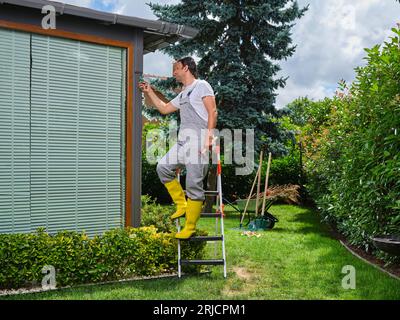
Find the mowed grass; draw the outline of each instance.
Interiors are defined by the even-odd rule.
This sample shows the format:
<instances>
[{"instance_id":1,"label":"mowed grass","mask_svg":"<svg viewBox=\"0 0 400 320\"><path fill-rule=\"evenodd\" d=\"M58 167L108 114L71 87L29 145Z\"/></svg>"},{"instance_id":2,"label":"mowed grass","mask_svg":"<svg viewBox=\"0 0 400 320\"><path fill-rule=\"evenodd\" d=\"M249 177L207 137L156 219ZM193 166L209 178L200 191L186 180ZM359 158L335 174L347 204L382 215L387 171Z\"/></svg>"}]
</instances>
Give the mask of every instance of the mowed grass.
<instances>
[{"instance_id":1,"label":"mowed grass","mask_svg":"<svg viewBox=\"0 0 400 320\"><path fill-rule=\"evenodd\" d=\"M309 209L290 205L274 205L269 211L280 220L272 230L258 232L261 237L246 237L239 229L239 216L228 210L225 225L228 277L223 279L223 266L211 267L211 273L186 276L180 279L176 277L159 279L131 281L123 283L76 287L48 292L5 297L1 299L152 299L166 300L171 299L303 299L400 299L400 281L395 279L367 264L352 255L336 240L330 236L326 226L321 224L318 214ZM347 265L354 266L356 273L356 289L346 289L342 288L342 279L347 275L342 272L342 268ZM199 228L215 233L215 219L201 219L198 225ZM215 248L213 243L207 245L208 254L213 255Z\"/></svg>"}]
</instances>

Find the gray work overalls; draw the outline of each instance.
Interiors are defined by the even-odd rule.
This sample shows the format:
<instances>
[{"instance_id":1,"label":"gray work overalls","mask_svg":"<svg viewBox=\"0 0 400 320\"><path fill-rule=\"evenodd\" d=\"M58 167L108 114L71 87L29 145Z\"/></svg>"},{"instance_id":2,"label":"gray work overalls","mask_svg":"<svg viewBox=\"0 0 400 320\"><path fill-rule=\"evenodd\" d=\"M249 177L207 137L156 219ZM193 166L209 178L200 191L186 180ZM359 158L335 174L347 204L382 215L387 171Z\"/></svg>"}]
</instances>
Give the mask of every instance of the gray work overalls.
<instances>
[{"instance_id":1,"label":"gray work overalls","mask_svg":"<svg viewBox=\"0 0 400 320\"><path fill-rule=\"evenodd\" d=\"M204 145L205 138L207 131L207 122L199 116L190 102L190 95L197 84L188 92L187 97L182 97L182 92L180 95L180 117L181 121L180 128L178 135L178 141L157 164L157 172L160 179L163 184L171 181L176 178L176 169L186 167L186 193L188 197L193 200L205 200L203 185L203 181L208 169L208 152L201 154L199 153Z\"/></svg>"}]
</instances>

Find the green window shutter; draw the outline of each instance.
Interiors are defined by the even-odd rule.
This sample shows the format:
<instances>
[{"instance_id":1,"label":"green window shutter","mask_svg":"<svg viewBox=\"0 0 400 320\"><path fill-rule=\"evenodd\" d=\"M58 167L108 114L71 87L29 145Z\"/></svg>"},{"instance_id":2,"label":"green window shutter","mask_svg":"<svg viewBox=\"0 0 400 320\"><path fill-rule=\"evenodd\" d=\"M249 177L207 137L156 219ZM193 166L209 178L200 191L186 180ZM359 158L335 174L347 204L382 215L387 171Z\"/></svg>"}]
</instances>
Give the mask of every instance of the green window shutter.
<instances>
[{"instance_id":1,"label":"green window shutter","mask_svg":"<svg viewBox=\"0 0 400 320\"><path fill-rule=\"evenodd\" d=\"M37 35L32 35L31 152L31 223L32 231L42 226L52 233L62 230L84 230L90 235L97 234L109 229L124 226L125 208L124 194L125 186L125 130L125 109L126 53L125 49L59 38Z\"/></svg>"},{"instance_id":2,"label":"green window shutter","mask_svg":"<svg viewBox=\"0 0 400 320\"><path fill-rule=\"evenodd\" d=\"M29 98L30 84L30 34L0 28L0 233L22 233L30 231L30 167L29 163L30 143L30 132L29 128L30 122Z\"/></svg>"}]
</instances>

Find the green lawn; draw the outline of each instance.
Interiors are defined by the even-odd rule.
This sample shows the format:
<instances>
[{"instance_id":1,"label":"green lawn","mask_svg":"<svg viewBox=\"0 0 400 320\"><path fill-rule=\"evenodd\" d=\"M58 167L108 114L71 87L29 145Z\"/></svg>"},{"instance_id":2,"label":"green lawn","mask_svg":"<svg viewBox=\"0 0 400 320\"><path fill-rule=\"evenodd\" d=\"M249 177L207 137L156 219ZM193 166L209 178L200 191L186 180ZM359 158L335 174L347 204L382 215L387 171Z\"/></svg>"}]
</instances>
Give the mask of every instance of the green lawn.
<instances>
[{"instance_id":1,"label":"green lawn","mask_svg":"<svg viewBox=\"0 0 400 320\"><path fill-rule=\"evenodd\" d=\"M212 267L212 273L187 276L181 279L173 278L133 281L127 283L89 286L54 291L50 292L6 297L2 299L172 299L400 299L400 282L383 273L353 256L336 240L330 237L326 227L320 224L318 215L309 209L287 205L275 205L269 211L280 219L273 230L262 232L260 238L243 236L240 231L232 229L238 227L238 216L228 213L225 224L228 271L228 278L224 280L222 266ZM355 266L356 273L356 289L342 289L342 268L347 265ZM203 219L199 223L200 228L211 231L215 230L215 220ZM214 244L208 244L209 253L214 253Z\"/></svg>"}]
</instances>

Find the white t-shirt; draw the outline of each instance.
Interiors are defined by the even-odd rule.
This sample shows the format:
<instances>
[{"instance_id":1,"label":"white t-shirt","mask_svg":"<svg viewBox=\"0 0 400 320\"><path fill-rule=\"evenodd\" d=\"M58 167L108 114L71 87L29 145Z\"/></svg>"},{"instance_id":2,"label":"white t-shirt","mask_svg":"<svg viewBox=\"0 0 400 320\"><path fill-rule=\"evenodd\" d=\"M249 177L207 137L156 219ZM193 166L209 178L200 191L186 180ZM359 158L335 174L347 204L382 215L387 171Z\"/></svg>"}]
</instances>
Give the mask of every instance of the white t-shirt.
<instances>
[{"instance_id":1,"label":"white t-shirt","mask_svg":"<svg viewBox=\"0 0 400 320\"><path fill-rule=\"evenodd\" d=\"M208 96L214 96L214 92L210 84L206 80L202 80L196 79L192 84L184 88L185 89L179 93L171 102L175 108L180 109L180 104L179 102L181 97L183 98L187 97L188 92L195 86L195 87L190 95L190 102L193 107L200 117L206 121L208 121L208 114L207 110L204 105L202 98Z\"/></svg>"}]
</instances>

